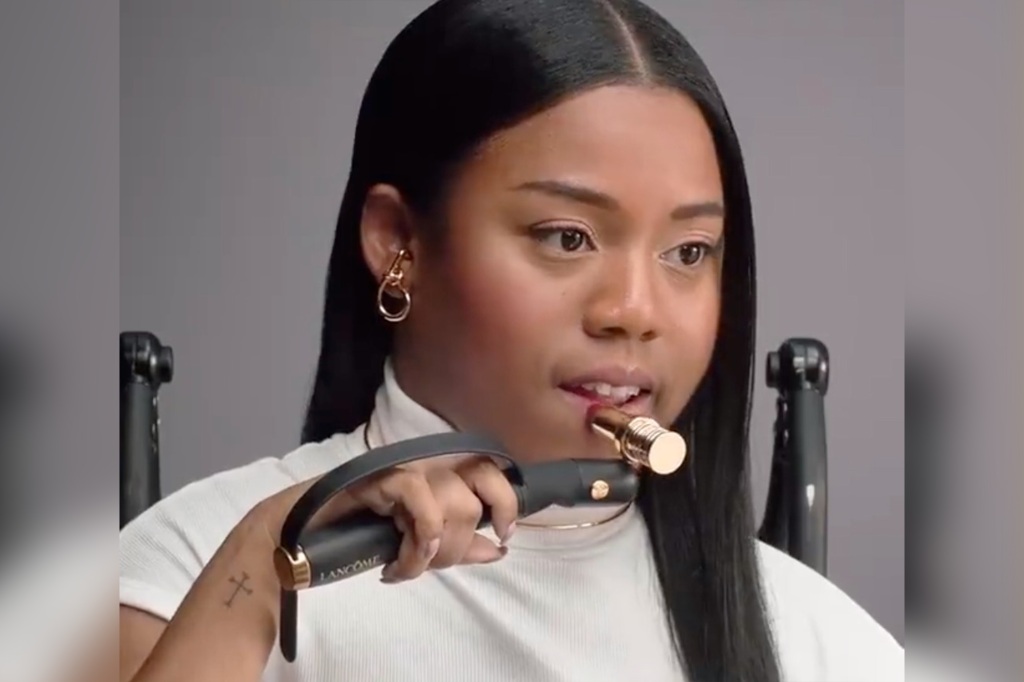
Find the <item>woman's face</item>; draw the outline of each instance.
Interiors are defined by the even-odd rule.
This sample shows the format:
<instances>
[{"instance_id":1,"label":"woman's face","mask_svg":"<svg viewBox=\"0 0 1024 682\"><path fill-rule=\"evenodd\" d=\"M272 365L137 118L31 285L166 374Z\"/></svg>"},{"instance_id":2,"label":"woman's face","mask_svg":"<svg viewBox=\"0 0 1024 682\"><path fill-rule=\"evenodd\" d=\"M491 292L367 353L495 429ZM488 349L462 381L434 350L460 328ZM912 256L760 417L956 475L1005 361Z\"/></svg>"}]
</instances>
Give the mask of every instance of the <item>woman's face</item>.
<instances>
[{"instance_id":1,"label":"woman's face","mask_svg":"<svg viewBox=\"0 0 1024 682\"><path fill-rule=\"evenodd\" d=\"M395 362L399 383L412 397L462 430L482 430L499 438L520 461L615 455L609 444L586 428L586 412L594 402L610 403L627 412L669 423L683 410L709 366L718 326L723 235L723 192L712 135L696 105L678 92L618 86L597 89L562 103L494 137L463 168L452 187L441 244L414 237L410 245L414 259L407 267L412 297L411 315L399 325ZM378 254L371 266L381 275L394 251Z\"/></svg>"}]
</instances>

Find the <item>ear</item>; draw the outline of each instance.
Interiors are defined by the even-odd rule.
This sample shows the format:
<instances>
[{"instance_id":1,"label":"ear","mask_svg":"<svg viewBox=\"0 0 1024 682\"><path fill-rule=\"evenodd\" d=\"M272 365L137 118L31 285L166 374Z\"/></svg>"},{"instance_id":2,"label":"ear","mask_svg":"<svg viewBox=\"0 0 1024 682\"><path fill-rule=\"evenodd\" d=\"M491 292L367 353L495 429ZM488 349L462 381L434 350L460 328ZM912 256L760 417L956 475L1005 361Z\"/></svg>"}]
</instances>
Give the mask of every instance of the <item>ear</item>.
<instances>
[{"instance_id":1,"label":"ear","mask_svg":"<svg viewBox=\"0 0 1024 682\"><path fill-rule=\"evenodd\" d=\"M369 188L364 202L360 225L361 241L364 258L376 281L380 282L402 248L413 252L412 236L413 220L412 214L397 188L384 184L379 184ZM404 272L406 282L413 283L414 257L411 263L407 261Z\"/></svg>"}]
</instances>

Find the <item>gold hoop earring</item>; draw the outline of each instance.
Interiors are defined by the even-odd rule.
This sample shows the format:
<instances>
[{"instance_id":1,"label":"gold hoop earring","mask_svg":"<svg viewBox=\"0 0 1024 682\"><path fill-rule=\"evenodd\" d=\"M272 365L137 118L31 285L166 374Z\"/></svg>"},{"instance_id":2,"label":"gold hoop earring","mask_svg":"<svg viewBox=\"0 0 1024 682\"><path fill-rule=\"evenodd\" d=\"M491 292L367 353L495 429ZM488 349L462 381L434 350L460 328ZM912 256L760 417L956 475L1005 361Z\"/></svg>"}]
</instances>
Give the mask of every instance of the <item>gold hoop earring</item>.
<instances>
[{"instance_id":1,"label":"gold hoop earring","mask_svg":"<svg viewBox=\"0 0 1024 682\"><path fill-rule=\"evenodd\" d=\"M409 251L403 248L399 252L384 276L378 288L377 299L378 310L385 320L392 323L402 322L408 315L411 308L411 296L404 284L404 272L401 266L405 260L410 257ZM391 298L399 298L402 302L402 307L397 311L390 311L385 302L385 295L390 295ZM397 295L390 294L391 290L398 291Z\"/></svg>"}]
</instances>

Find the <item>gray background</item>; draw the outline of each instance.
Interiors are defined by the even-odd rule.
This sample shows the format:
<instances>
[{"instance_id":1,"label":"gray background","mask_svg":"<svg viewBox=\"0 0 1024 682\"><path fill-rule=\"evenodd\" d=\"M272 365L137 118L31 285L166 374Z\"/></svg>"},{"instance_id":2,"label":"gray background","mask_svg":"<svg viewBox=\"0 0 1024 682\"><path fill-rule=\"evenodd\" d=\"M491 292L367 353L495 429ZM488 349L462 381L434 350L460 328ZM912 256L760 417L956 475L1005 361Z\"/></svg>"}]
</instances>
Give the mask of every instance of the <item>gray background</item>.
<instances>
[{"instance_id":1,"label":"gray background","mask_svg":"<svg viewBox=\"0 0 1024 682\"><path fill-rule=\"evenodd\" d=\"M818 117L812 104L766 100L771 92L791 95L799 89L794 73L828 82L816 68L823 52L854 52L873 65L878 45L832 28L820 35L805 31L794 41L789 27L824 13L881 13L877 30L902 20L905 58L888 72L904 90L905 205L874 210L875 194L863 197L867 219L852 232L879 222L886 227L849 253L830 249L819 256L832 267L814 286L839 289L833 278L847 260L864 272L855 284L869 287L874 273L907 285L907 314L929 345L941 348L938 365L952 409L942 429L952 476L926 523L909 527L911 535L927 530L935 539L928 567L947 570L944 593L952 612L912 626L907 653L917 660L925 629L940 630L943 650L1001 664L1008 673L996 679L1020 679L1021 469L1019 278L1021 223L1020 123L1024 120L1020 73L1020 9L1018 0L913 0L862 10L863 0L812 3L807 0L679 0L688 18L681 25L711 62L740 123L758 204L763 305L793 316L777 286L784 270L815 262L791 236L796 255L783 257L773 233L790 228L785 221L766 224L767 200L793 212L806 240L825 229L836 240L833 216L811 223L800 207L816 197L800 188L778 198L765 192L777 178L764 151L775 135L799 136L806 121L824 147L818 163L830 173L844 166L834 147L861 148L845 139L832 142L819 128L854 126L861 144L871 144L875 131L836 105ZM209 352L212 371L226 377L233 357L226 348L189 342L206 310L203 298L171 306L170 286L186 284L201 261L182 252L147 251L136 233L157 234L154 219L171 234L197 235L229 227L209 219L194 225L169 198L122 222L123 249L152 266L152 281L126 266L123 273L124 325L119 324L118 155L118 4L110 1L40 0L0 4L0 327L12 330L36 344L35 400L25 400L24 449L0 461L0 497L22 504L13 521L28 529L61 530L86 501L108 517L109 539L95 550L116 560L117 430L114 346L118 329L143 325L159 330L185 354L176 384L166 389L168 485L172 486L263 452L277 453L293 444L314 344L276 354L267 343L248 352L264 363L247 396L253 418L229 427L225 448L209 448L214 427L202 424L190 402L205 400L196 359ZM252 153L294 148L304 183L265 182L263 215L278 215L275 238L311 238L325 248L344 177L356 99L375 58L402 20L374 29L364 5L344 0L320 4L326 26L316 26L317 7L295 3L275 12L273 32L254 1L221 9L199 58L191 60L204 3L174 3L190 19L148 16L158 3L136 0L126 8L147 16L123 16L125 76L154 81L170 70L192 70L194 82L185 90L186 76L150 84L148 113L169 107L145 132L125 121L124 154L145 159L145 141L161 137L158 149L196 153L196 169L217 169L218 147L200 150L185 124L221 127L228 143L233 122L212 110L218 96L208 72L286 74L303 99L280 133L252 142ZM900 559L898 529L857 518L873 501L870 483L847 484L852 471L870 477L864 443L884 409L869 410L871 396L858 376L873 360L858 344L876 333L897 336L896 327L865 319L855 338L826 337L838 357L830 409L834 485L847 500L833 514L833 533L852 549L833 548L833 576L895 632L902 617ZM290 269L291 301L303 311L296 338L272 327L263 333L284 346L290 338L311 339L325 253ZM215 60L226 24L264 46L245 51L261 63L230 68L231 49ZM761 317L764 350L792 332L791 326ZM860 386L856 417L839 415L833 401L851 393L850 381ZM891 251L907 257L899 275L875 266L875 258ZM841 324L841 313L826 307L814 313L813 329ZM268 296L249 304L273 320L288 312ZM856 205L867 179L847 191L839 185L830 193ZM165 181L188 182L195 168L179 161ZM868 577L874 536L882 538L877 559L886 572ZM231 112L253 129L256 113L240 103ZM822 44L812 52L783 53L786 42ZM276 385L263 375L298 356ZM284 194L301 187L317 199L281 201ZM303 126L317 115L322 133L311 142ZM771 411L763 388L757 403L762 427ZM259 168L236 160L230 174L241 178ZM291 103L268 97L259 104L275 114ZM281 425L257 434L248 430L282 414ZM908 479L933 479L928 459ZM844 419L855 444L835 440ZM141 189L126 169L122 194ZM756 442L762 472L767 448L766 434ZM879 95L851 89L843 103ZM213 298L218 314L238 314L235 308ZM768 134L754 135L775 106ZM220 296L216 278L206 275L210 296ZM158 159L129 169L154 173ZM202 208L195 191L175 194ZM799 182L815 187L815 174L803 171ZM282 242L275 257L284 262L291 250ZM355 85L343 80L352 69L362 74ZM243 274L229 262L232 287ZM274 50L286 36L292 51ZM207 206L220 195L209 186ZM194 91L195 101L173 100Z\"/></svg>"},{"instance_id":2,"label":"gray background","mask_svg":"<svg viewBox=\"0 0 1024 682\"><path fill-rule=\"evenodd\" d=\"M269 2L205 0L173 3L127 2L121 11L121 327L154 330L176 352L177 376L162 392L164 480L168 492L202 476L295 448L317 349L323 281L362 91L386 44L428 1ZM759 358L790 335L810 335L824 340L832 352L832 381L827 403L830 456L830 577L900 639L904 631L903 287L903 5L898 2L685 2L657 0L650 2L687 35L708 62L731 108L749 165L758 237L760 303ZM758 510L763 508L775 405L759 370L753 431Z\"/></svg>"},{"instance_id":3,"label":"gray background","mask_svg":"<svg viewBox=\"0 0 1024 682\"><path fill-rule=\"evenodd\" d=\"M24 510L15 524L31 530L49 518L60 518L85 500L116 516L117 420L115 336L118 325L118 20L116 4L44 1L0 3L0 335L16 339L15 363L27 364L31 390L19 400L10 436L10 452L0 452L0 506ZM106 486L106 496L95 494Z\"/></svg>"}]
</instances>

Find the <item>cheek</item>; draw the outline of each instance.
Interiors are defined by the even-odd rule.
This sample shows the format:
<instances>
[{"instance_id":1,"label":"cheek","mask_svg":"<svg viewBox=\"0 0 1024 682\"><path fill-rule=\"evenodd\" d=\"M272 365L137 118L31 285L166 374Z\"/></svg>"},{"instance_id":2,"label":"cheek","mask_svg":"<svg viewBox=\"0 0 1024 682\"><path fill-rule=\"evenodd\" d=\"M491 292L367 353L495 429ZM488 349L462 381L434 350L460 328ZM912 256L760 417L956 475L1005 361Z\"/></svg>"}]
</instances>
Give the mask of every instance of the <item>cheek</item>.
<instances>
[{"instance_id":1,"label":"cheek","mask_svg":"<svg viewBox=\"0 0 1024 682\"><path fill-rule=\"evenodd\" d=\"M699 291L693 291L683 298L682 311L672 328L670 345L677 349L674 353L678 391L673 397L672 411L679 411L687 403L709 367L718 336L721 298L716 282L708 282L706 287L702 286Z\"/></svg>"},{"instance_id":2,"label":"cheek","mask_svg":"<svg viewBox=\"0 0 1024 682\"><path fill-rule=\"evenodd\" d=\"M696 298L692 303L691 312L687 315L685 325L685 332L691 346L694 350L696 361L707 366L709 362L717 338L720 320L720 296L716 286L705 294Z\"/></svg>"},{"instance_id":3,"label":"cheek","mask_svg":"<svg viewBox=\"0 0 1024 682\"><path fill-rule=\"evenodd\" d=\"M447 324L454 328L462 360L470 370L498 376L539 368L546 349L552 347L552 337L567 321L566 298L553 283L544 278L522 258L510 254L508 249L489 249L480 247L450 260L446 272L448 279Z\"/></svg>"}]
</instances>

